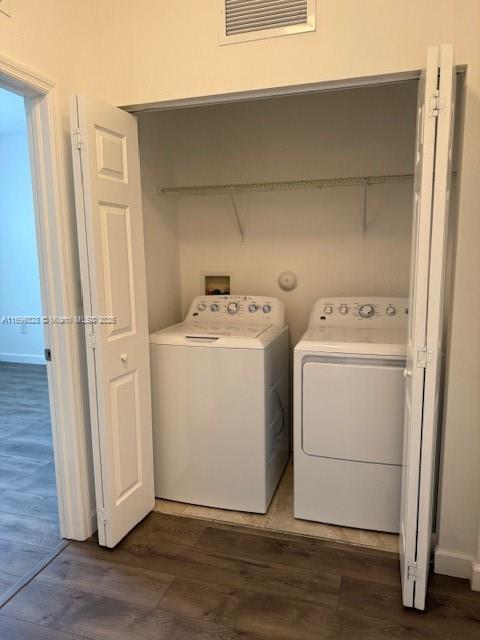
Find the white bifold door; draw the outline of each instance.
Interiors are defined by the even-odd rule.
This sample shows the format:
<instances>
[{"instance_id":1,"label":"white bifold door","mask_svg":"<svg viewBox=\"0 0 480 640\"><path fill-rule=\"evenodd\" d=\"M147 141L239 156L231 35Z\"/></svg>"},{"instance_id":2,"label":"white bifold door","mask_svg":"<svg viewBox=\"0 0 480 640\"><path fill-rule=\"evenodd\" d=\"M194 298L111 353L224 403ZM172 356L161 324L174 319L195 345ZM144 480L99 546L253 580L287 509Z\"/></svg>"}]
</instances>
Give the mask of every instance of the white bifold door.
<instances>
[{"instance_id":1,"label":"white bifold door","mask_svg":"<svg viewBox=\"0 0 480 640\"><path fill-rule=\"evenodd\" d=\"M424 610L430 562L436 483L436 448L438 436L439 404L442 351L443 287L445 275L446 241L452 160L453 124L455 92L455 71L452 45L428 48L426 68L420 80L418 93L411 265L409 320L406 369L405 374L406 389L400 530L400 553L403 605Z\"/></svg>"},{"instance_id":2,"label":"white bifold door","mask_svg":"<svg viewBox=\"0 0 480 640\"><path fill-rule=\"evenodd\" d=\"M151 396L143 226L136 118L122 110L74 95L71 105L72 142L77 220L84 312L87 316L85 326L87 350L89 393L99 544L114 547L154 506Z\"/></svg>"}]
</instances>

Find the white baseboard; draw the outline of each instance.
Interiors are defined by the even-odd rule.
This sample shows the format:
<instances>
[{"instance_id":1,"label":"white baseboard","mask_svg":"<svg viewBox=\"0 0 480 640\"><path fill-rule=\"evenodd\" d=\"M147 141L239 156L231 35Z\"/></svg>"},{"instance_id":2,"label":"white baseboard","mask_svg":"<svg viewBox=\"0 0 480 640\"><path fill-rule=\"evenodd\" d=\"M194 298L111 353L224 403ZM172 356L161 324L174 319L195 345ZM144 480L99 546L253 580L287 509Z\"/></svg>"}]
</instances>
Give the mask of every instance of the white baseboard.
<instances>
[{"instance_id":1,"label":"white baseboard","mask_svg":"<svg viewBox=\"0 0 480 640\"><path fill-rule=\"evenodd\" d=\"M476 562L472 563L472 571L471 586L472 590L476 591L480 591L480 562Z\"/></svg>"},{"instance_id":2,"label":"white baseboard","mask_svg":"<svg viewBox=\"0 0 480 640\"><path fill-rule=\"evenodd\" d=\"M43 355L24 354L10 353L0 353L0 361L13 363L34 364L46 364L45 359Z\"/></svg>"},{"instance_id":3,"label":"white baseboard","mask_svg":"<svg viewBox=\"0 0 480 640\"><path fill-rule=\"evenodd\" d=\"M434 556L434 569L435 573L461 578L468 579L470 582L472 590L480 591L480 563L471 555L440 547L436 547Z\"/></svg>"}]
</instances>

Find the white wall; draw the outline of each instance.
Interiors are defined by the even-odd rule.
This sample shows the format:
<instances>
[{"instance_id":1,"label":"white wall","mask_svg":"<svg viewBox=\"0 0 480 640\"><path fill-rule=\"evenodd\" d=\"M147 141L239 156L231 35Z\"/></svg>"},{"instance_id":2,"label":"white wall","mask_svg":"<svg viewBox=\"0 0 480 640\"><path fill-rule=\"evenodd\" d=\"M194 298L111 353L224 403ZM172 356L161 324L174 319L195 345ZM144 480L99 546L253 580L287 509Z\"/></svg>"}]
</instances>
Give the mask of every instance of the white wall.
<instances>
[{"instance_id":1,"label":"white wall","mask_svg":"<svg viewBox=\"0 0 480 640\"><path fill-rule=\"evenodd\" d=\"M44 345L43 324L32 324L26 325L4 323L1 319L7 316L42 316L42 309L34 212L27 136L26 132L0 135L0 226L0 360L12 362L44 363L43 349ZM23 110L23 100L19 98L19 108Z\"/></svg>"},{"instance_id":2,"label":"white wall","mask_svg":"<svg viewBox=\"0 0 480 640\"><path fill-rule=\"evenodd\" d=\"M245 241L241 242L229 196L193 197L155 197L160 208L178 206L180 240L182 306L185 313L192 298L202 293L202 272L232 273L232 292L276 296L284 300L294 342L305 329L311 304L319 297L327 295L408 295L412 184L370 186L368 198L369 229L366 240L361 237L364 187L236 195L237 206L245 231ZM156 153L151 156L158 168L148 172L157 177L148 186L147 199L153 191L153 185L189 185L341 177L412 172L415 129L416 82L405 84L227 105L221 105L140 116L141 139L152 143L155 119L158 124ZM153 248L147 254L147 271L156 279L163 240L159 237L146 239ZM298 287L290 293L282 292L277 283L278 274L291 269L298 275ZM164 171L164 157L170 158L169 175ZM157 211L156 219L165 219L165 214ZM159 135L159 130L169 131L168 137Z\"/></svg>"}]
</instances>

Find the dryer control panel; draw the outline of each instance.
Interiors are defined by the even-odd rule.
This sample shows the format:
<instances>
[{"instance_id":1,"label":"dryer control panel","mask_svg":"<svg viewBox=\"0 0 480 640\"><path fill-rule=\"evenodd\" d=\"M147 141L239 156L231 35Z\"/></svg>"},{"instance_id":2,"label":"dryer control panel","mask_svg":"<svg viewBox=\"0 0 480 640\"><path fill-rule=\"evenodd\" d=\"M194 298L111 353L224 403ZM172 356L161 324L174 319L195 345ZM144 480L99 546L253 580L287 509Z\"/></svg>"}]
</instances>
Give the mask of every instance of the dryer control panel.
<instances>
[{"instance_id":1,"label":"dryer control panel","mask_svg":"<svg viewBox=\"0 0 480 640\"><path fill-rule=\"evenodd\" d=\"M333 326L356 327L363 323L370 328L380 328L403 329L407 327L408 321L408 299L401 297L385 297L371 296L369 297L343 297L321 298L314 304L310 316L309 326Z\"/></svg>"},{"instance_id":2,"label":"dryer control panel","mask_svg":"<svg viewBox=\"0 0 480 640\"><path fill-rule=\"evenodd\" d=\"M283 302L276 298L272 297L237 295L205 295L194 298L184 321L207 321L211 323L236 323L262 325L278 325L283 327L285 323L285 310Z\"/></svg>"}]
</instances>

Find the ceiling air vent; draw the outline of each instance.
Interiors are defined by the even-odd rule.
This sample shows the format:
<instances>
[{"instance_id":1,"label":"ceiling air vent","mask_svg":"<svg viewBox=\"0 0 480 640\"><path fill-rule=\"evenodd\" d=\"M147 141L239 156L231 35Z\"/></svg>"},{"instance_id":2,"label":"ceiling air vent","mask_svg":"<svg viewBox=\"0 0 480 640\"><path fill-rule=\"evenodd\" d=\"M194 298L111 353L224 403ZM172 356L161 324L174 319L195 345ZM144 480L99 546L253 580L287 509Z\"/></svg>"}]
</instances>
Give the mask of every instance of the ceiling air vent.
<instances>
[{"instance_id":1,"label":"ceiling air vent","mask_svg":"<svg viewBox=\"0 0 480 640\"><path fill-rule=\"evenodd\" d=\"M219 24L220 44L224 44L300 33L315 30L315 0L219 0Z\"/></svg>"}]
</instances>

